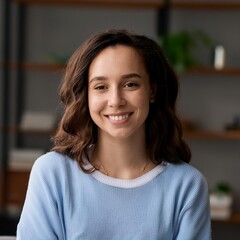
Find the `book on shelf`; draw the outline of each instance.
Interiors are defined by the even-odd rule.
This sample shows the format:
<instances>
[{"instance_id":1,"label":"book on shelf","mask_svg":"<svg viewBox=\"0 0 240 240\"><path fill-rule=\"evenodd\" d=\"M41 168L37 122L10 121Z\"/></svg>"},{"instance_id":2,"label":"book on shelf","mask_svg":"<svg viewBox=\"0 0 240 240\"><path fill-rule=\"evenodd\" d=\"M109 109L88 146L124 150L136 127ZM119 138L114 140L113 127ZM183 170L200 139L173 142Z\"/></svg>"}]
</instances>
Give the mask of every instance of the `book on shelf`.
<instances>
[{"instance_id":1,"label":"book on shelf","mask_svg":"<svg viewBox=\"0 0 240 240\"><path fill-rule=\"evenodd\" d=\"M36 159L45 153L44 150L40 149L12 149L9 154L8 169L13 170L19 170L17 171L31 170L32 167Z\"/></svg>"},{"instance_id":2,"label":"book on shelf","mask_svg":"<svg viewBox=\"0 0 240 240\"><path fill-rule=\"evenodd\" d=\"M53 129L55 125L55 118L54 114L46 112L41 112L27 111L23 113L22 118L20 124L20 128L23 130L36 130L49 131L53 130Z\"/></svg>"}]
</instances>

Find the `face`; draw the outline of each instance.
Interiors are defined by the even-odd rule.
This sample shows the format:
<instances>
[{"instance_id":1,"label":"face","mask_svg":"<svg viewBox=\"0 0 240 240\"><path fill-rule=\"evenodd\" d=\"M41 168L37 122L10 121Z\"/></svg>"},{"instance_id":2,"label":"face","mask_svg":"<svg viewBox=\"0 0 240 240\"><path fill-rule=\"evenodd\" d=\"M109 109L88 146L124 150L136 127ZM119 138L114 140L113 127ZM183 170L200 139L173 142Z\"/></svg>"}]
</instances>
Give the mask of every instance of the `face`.
<instances>
[{"instance_id":1,"label":"face","mask_svg":"<svg viewBox=\"0 0 240 240\"><path fill-rule=\"evenodd\" d=\"M133 48L127 46L120 45L112 47L109 47L105 49L94 59L89 68L88 91L88 102L90 114L92 119L99 128L98 132L100 137L105 136L116 138L126 138L134 135L136 137L144 136L145 130L145 121L149 112L150 92L151 92L149 78L142 59L139 53Z\"/></svg>"}]
</instances>

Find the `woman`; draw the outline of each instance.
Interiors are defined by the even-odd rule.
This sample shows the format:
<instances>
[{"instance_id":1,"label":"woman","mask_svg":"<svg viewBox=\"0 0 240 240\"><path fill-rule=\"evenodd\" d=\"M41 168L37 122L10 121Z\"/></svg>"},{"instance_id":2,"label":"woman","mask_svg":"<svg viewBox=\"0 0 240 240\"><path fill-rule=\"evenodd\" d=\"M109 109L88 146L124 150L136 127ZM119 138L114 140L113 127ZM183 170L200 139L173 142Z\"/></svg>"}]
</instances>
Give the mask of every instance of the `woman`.
<instances>
[{"instance_id":1,"label":"woman","mask_svg":"<svg viewBox=\"0 0 240 240\"><path fill-rule=\"evenodd\" d=\"M188 164L190 160L190 150L182 138L182 127L176 115L175 107L178 90L178 81L174 72L166 60L158 44L147 37L133 34L123 30L112 30L94 35L76 51L68 62L63 82L60 90L61 100L66 108L54 139L55 144L53 151L41 157L36 161L32 170L26 199L17 232L17 239L68 240L82 239L121 240L159 239L168 240L210 240L210 222L207 184L201 173Z\"/></svg>"}]
</instances>

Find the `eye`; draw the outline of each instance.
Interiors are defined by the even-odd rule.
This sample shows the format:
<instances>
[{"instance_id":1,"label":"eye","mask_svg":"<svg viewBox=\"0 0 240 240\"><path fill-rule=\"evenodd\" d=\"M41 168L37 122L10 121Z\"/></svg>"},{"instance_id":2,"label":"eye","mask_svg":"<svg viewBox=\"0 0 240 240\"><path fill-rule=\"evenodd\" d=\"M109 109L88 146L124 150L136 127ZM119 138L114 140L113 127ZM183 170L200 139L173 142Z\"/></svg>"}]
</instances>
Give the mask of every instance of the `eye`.
<instances>
[{"instance_id":1,"label":"eye","mask_svg":"<svg viewBox=\"0 0 240 240\"><path fill-rule=\"evenodd\" d=\"M130 89L138 87L140 85L134 82L128 82L124 84L124 87L127 88L132 88Z\"/></svg>"},{"instance_id":2,"label":"eye","mask_svg":"<svg viewBox=\"0 0 240 240\"><path fill-rule=\"evenodd\" d=\"M98 85L93 88L96 90L106 90L107 88L107 86L105 85Z\"/></svg>"}]
</instances>

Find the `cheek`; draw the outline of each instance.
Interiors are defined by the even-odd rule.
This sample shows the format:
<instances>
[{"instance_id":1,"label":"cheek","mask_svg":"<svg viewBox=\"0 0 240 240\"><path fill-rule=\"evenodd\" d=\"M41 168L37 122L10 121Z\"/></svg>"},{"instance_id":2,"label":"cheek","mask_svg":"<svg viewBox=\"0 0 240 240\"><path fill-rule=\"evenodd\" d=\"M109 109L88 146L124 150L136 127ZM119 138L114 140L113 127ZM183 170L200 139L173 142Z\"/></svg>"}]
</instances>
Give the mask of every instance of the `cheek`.
<instances>
[{"instance_id":1,"label":"cheek","mask_svg":"<svg viewBox=\"0 0 240 240\"><path fill-rule=\"evenodd\" d=\"M144 108L148 108L149 106L150 99L149 94L148 94L144 92L139 94L135 97L135 101L138 106Z\"/></svg>"},{"instance_id":2,"label":"cheek","mask_svg":"<svg viewBox=\"0 0 240 240\"><path fill-rule=\"evenodd\" d=\"M143 115L148 115L149 111L149 99L148 95L144 95L144 97L140 97L137 102L138 103L138 107L140 108Z\"/></svg>"},{"instance_id":3,"label":"cheek","mask_svg":"<svg viewBox=\"0 0 240 240\"><path fill-rule=\"evenodd\" d=\"M101 110L103 106L101 105L103 105L100 97L98 97L92 94L89 94L89 98L88 102L89 110L91 115L97 112L101 111Z\"/></svg>"},{"instance_id":4,"label":"cheek","mask_svg":"<svg viewBox=\"0 0 240 240\"><path fill-rule=\"evenodd\" d=\"M136 109L137 117L143 119L141 120L145 120L147 118L149 111L149 100L147 98L143 97L136 97L132 103L135 109Z\"/></svg>"}]
</instances>

